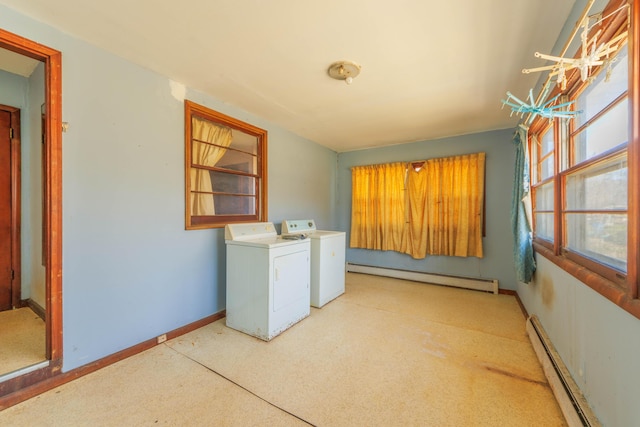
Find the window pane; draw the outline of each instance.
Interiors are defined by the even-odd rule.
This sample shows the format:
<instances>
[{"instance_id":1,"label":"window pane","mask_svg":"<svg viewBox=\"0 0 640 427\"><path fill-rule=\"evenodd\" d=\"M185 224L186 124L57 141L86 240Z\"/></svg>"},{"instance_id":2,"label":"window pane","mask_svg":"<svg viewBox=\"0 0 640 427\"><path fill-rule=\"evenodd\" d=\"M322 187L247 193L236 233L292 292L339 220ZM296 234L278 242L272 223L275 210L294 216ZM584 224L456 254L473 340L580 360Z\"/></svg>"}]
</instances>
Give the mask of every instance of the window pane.
<instances>
[{"instance_id":1,"label":"window pane","mask_svg":"<svg viewBox=\"0 0 640 427\"><path fill-rule=\"evenodd\" d=\"M193 216L208 216L215 215L215 211L213 203L213 196L212 194L192 192L190 199L190 205L192 208Z\"/></svg>"},{"instance_id":2,"label":"window pane","mask_svg":"<svg viewBox=\"0 0 640 427\"><path fill-rule=\"evenodd\" d=\"M627 166L626 155L604 163L597 164L568 176L566 180L566 210L611 210L615 209L626 210L627 206Z\"/></svg>"},{"instance_id":3,"label":"window pane","mask_svg":"<svg viewBox=\"0 0 640 427\"><path fill-rule=\"evenodd\" d=\"M554 135L553 126L551 126L542 136L540 143L541 145L540 149L541 157L553 151L554 147Z\"/></svg>"},{"instance_id":4,"label":"window pane","mask_svg":"<svg viewBox=\"0 0 640 427\"><path fill-rule=\"evenodd\" d=\"M248 134L237 129L233 129L232 132L233 138L232 147L237 150L256 155L258 152L258 139L256 136Z\"/></svg>"},{"instance_id":5,"label":"window pane","mask_svg":"<svg viewBox=\"0 0 640 427\"><path fill-rule=\"evenodd\" d=\"M552 176L553 176L554 172L554 157L555 156L551 155L545 159L541 164L541 179L539 180L543 180Z\"/></svg>"},{"instance_id":6,"label":"window pane","mask_svg":"<svg viewBox=\"0 0 640 427\"><path fill-rule=\"evenodd\" d=\"M553 241L554 235L554 217L553 213L535 213L535 236L549 241Z\"/></svg>"},{"instance_id":7,"label":"window pane","mask_svg":"<svg viewBox=\"0 0 640 427\"><path fill-rule=\"evenodd\" d=\"M215 195L214 198L214 203L216 207L216 215L248 215L255 214L256 207L255 205L255 197L245 196Z\"/></svg>"},{"instance_id":8,"label":"window pane","mask_svg":"<svg viewBox=\"0 0 640 427\"><path fill-rule=\"evenodd\" d=\"M574 165L598 155L608 150L628 141L628 135L629 113L628 100L625 99L577 135L574 138Z\"/></svg>"},{"instance_id":9,"label":"window pane","mask_svg":"<svg viewBox=\"0 0 640 427\"><path fill-rule=\"evenodd\" d=\"M554 207L554 183L555 182L551 181L539 186L534 188L535 196L535 211L553 211Z\"/></svg>"},{"instance_id":10,"label":"window pane","mask_svg":"<svg viewBox=\"0 0 640 427\"><path fill-rule=\"evenodd\" d=\"M567 214L565 220L567 235L567 243L566 247L584 256L595 260L624 272L627 270L627 214Z\"/></svg>"},{"instance_id":11,"label":"window pane","mask_svg":"<svg viewBox=\"0 0 640 427\"><path fill-rule=\"evenodd\" d=\"M232 174L221 172L211 171L210 174L213 192L252 195L256 195L256 180L254 177Z\"/></svg>"},{"instance_id":12,"label":"window pane","mask_svg":"<svg viewBox=\"0 0 640 427\"><path fill-rule=\"evenodd\" d=\"M615 99L627 90L628 84L628 71L627 48L625 45L615 58L612 67L609 81L605 81L607 72L606 69L599 73L595 81L580 95L575 104L576 109L583 112L576 117L576 127L580 127L596 114L601 111Z\"/></svg>"},{"instance_id":13,"label":"window pane","mask_svg":"<svg viewBox=\"0 0 640 427\"><path fill-rule=\"evenodd\" d=\"M239 151L228 149L216 165L216 167L230 170L243 172L256 175L258 174L257 161L257 157L254 155Z\"/></svg>"}]
</instances>

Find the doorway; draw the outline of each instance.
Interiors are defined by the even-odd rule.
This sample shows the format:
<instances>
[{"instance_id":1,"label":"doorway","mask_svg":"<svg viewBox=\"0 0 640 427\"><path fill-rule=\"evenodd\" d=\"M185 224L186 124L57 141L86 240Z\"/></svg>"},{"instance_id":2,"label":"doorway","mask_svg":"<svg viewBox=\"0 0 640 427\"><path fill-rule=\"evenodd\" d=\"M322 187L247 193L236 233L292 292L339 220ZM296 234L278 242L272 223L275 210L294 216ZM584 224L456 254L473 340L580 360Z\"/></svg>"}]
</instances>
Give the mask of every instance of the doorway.
<instances>
[{"instance_id":1,"label":"doorway","mask_svg":"<svg viewBox=\"0 0 640 427\"><path fill-rule=\"evenodd\" d=\"M37 114L33 114L35 120L31 119L30 111L39 112L44 98L44 79L43 66L34 60L15 61L4 50L0 50L3 54L0 67L0 102L17 102L20 106L0 104L0 343L0 378L7 378L41 366L46 359L46 341L44 300L45 278L41 251L31 253L32 249L43 241L42 235L34 239L32 229L41 232L42 215L37 209L42 202L42 171L38 166L42 164L40 136L43 128ZM27 197L22 198L23 188L21 178L22 173L29 175L41 175L37 182L29 182L25 189ZM38 215L22 215L22 201L27 205L26 213L30 211L29 205L35 205ZM27 162L22 162L23 141L25 143ZM27 274L22 276L22 260L26 264ZM28 230L25 234L21 233L23 222ZM21 237L25 237L26 245L21 245ZM29 64L23 68L19 64ZM24 125L26 132L21 132ZM22 282L24 276L27 283Z\"/></svg>"},{"instance_id":2,"label":"doorway","mask_svg":"<svg viewBox=\"0 0 640 427\"><path fill-rule=\"evenodd\" d=\"M42 220L46 225L42 239L44 247L41 252L45 257L40 261L44 266L44 284L43 295L45 326L45 357L49 363L38 365L37 369L9 378L0 377L0 399L7 394L17 395L21 390L58 374L62 364L62 265L61 260L62 252L61 149L62 132L61 111L61 52L4 30L0 29L0 48L40 62L44 69L43 73L44 101L42 108L44 115L44 132L42 170L44 174L41 181L43 187ZM16 292L12 286L11 295L11 303L13 307L21 303L20 291ZM11 257L13 264L12 275L16 277L15 262L16 258L15 254ZM14 208L20 206L19 202L13 204Z\"/></svg>"}]
</instances>

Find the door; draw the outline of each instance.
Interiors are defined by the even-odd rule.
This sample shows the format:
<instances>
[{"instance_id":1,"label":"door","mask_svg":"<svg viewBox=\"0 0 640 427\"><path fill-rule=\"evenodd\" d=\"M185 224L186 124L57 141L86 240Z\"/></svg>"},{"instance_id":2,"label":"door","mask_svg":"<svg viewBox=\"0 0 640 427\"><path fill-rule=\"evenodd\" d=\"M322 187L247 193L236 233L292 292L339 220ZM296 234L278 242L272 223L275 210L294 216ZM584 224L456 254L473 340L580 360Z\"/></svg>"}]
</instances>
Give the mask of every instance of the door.
<instances>
[{"instance_id":1,"label":"door","mask_svg":"<svg viewBox=\"0 0 640 427\"><path fill-rule=\"evenodd\" d=\"M275 257L273 266L274 270L273 287L273 313L278 312L304 299L305 301L304 305L309 306L309 270L310 266L309 255L309 251L301 251L293 253L282 255Z\"/></svg>"},{"instance_id":2,"label":"door","mask_svg":"<svg viewBox=\"0 0 640 427\"><path fill-rule=\"evenodd\" d=\"M8 310L12 308L12 209L11 178L12 174L11 159L11 136L10 138L11 113L0 109L0 311Z\"/></svg>"}]
</instances>

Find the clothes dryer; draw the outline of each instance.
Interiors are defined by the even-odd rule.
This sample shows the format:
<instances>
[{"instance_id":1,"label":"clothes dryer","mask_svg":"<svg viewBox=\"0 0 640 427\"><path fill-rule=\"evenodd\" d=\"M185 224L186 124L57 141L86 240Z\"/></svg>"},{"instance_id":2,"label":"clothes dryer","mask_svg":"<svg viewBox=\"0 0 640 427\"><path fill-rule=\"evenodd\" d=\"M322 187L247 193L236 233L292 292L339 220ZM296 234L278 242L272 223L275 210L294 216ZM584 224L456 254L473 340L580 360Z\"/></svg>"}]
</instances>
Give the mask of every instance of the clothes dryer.
<instances>
[{"instance_id":1,"label":"clothes dryer","mask_svg":"<svg viewBox=\"0 0 640 427\"><path fill-rule=\"evenodd\" d=\"M315 220L283 220L281 234L283 238L302 236L308 237L311 241L311 291L310 302L311 306L320 308L345 292L345 268L346 232L336 231L316 230Z\"/></svg>"},{"instance_id":2,"label":"clothes dryer","mask_svg":"<svg viewBox=\"0 0 640 427\"><path fill-rule=\"evenodd\" d=\"M288 240L278 237L273 223L268 222L258 223L228 224L225 228L225 238L227 257L226 326L267 341L273 338L310 314L310 239Z\"/></svg>"}]
</instances>

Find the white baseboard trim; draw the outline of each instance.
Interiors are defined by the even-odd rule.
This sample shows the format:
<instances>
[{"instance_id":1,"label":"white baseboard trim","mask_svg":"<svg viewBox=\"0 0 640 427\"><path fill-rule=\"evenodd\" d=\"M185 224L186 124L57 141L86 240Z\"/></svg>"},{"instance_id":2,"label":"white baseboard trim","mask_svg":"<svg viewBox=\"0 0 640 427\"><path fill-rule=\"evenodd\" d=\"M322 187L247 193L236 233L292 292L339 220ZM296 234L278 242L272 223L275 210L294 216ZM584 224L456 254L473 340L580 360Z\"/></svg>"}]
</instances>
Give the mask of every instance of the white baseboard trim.
<instances>
[{"instance_id":1,"label":"white baseboard trim","mask_svg":"<svg viewBox=\"0 0 640 427\"><path fill-rule=\"evenodd\" d=\"M453 276L437 274L394 269L346 263L346 271L369 274L415 281L433 284L490 292L497 295L499 291L498 279L481 279L457 276Z\"/></svg>"},{"instance_id":2,"label":"white baseboard trim","mask_svg":"<svg viewBox=\"0 0 640 427\"><path fill-rule=\"evenodd\" d=\"M535 351L539 359L552 390L569 426L582 426L596 427L601 425L578 386L573 379L569 372L540 323L536 315L531 315L526 323L526 328Z\"/></svg>"}]
</instances>

